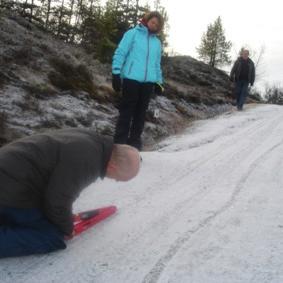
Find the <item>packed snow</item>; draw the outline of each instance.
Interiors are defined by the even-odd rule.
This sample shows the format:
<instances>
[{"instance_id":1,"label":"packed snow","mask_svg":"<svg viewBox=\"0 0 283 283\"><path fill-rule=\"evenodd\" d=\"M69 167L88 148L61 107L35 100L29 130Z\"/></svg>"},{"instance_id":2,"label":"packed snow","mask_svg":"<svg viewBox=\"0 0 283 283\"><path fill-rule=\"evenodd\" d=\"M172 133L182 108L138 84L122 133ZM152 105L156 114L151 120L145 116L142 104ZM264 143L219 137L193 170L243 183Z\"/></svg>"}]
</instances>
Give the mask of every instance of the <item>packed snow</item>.
<instances>
[{"instance_id":1,"label":"packed snow","mask_svg":"<svg viewBox=\"0 0 283 283\"><path fill-rule=\"evenodd\" d=\"M156 282L225 283L230 282L278 283L283 282L283 149L283 108L279 106L263 105L250 107L242 112L232 111L213 119L197 121L182 135L170 138L156 146L156 151L142 153L143 160L140 174L133 180L127 183L118 183L107 179L94 183L84 191L74 206L74 212L114 204L119 208L117 213L68 243L66 250L46 255L4 259L0 259L0 283L27 282L31 283L50 282L88 282L117 283Z\"/></svg>"}]
</instances>

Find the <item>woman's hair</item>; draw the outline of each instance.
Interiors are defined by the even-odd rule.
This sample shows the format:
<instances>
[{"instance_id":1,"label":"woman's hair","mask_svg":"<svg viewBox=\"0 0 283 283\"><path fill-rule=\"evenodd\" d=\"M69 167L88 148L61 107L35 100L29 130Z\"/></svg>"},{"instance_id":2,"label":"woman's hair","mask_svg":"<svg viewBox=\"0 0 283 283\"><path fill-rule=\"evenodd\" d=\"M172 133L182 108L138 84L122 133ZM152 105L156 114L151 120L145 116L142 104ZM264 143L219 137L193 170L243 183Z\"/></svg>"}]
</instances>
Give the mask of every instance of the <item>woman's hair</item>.
<instances>
[{"instance_id":1,"label":"woman's hair","mask_svg":"<svg viewBox=\"0 0 283 283\"><path fill-rule=\"evenodd\" d=\"M142 21L146 23L153 18L157 18L159 23L159 27L158 32L161 32L164 26L164 19L162 15L158 12L156 11L152 11L147 13L143 16Z\"/></svg>"}]
</instances>

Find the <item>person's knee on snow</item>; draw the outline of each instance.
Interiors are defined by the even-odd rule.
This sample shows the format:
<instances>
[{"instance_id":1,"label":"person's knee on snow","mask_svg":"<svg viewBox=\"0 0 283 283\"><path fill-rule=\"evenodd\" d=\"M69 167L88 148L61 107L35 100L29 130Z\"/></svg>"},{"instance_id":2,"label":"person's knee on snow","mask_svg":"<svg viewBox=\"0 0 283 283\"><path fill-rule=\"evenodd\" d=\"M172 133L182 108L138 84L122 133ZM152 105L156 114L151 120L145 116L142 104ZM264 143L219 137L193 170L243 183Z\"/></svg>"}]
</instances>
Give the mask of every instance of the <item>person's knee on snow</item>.
<instances>
[{"instance_id":1,"label":"person's knee on snow","mask_svg":"<svg viewBox=\"0 0 283 283\"><path fill-rule=\"evenodd\" d=\"M0 257L25 256L27 255L47 253L66 248L63 235L56 227L47 221L47 220L38 209L2 207L0 209L0 216L3 221L2 225L0 227Z\"/></svg>"}]
</instances>

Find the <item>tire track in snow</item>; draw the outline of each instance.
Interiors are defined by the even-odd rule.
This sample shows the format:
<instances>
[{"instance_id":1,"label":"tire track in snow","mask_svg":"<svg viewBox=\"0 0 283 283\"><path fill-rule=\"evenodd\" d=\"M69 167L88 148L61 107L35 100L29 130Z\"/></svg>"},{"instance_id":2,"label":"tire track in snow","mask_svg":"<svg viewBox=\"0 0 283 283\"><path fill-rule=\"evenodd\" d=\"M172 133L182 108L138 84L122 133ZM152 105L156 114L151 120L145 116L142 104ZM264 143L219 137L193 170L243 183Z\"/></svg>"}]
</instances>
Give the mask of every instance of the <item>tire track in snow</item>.
<instances>
[{"instance_id":1,"label":"tire track in snow","mask_svg":"<svg viewBox=\"0 0 283 283\"><path fill-rule=\"evenodd\" d=\"M182 165L183 170L178 170L178 166L173 172L176 172L174 179L170 178L163 180L162 187L165 188L172 188L172 186L175 186L185 178L192 174L204 166L213 159L218 157L221 154L225 156L229 155L230 147L228 144L234 144L236 140L239 140L239 133L236 137L221 144L213 153L208 155L205 159L195 161L194 163L189 162L183 166ZM252 149L258 147L261 143L262 145L269 136L265 134L268 129L269 134L273 132L279 124L276 120L281 120L281 116L274 119L272 119L267 125L266 121L261 121L260 123L256 123L250 126L246 129L241 132L240 137L246 137L247 133L251 134L251 130L257 135L251 139L255 142L253 143L249 142L241 151L243 156L243 152L250 153ZM155 227L161 223L168 222L173 211L180 210L180 207L186 207L191 204L192 206L201 201L206 195L209 192L206 185L184 198L183 198L181 202L176 203L176 205L167 210L167 211L162 217L157 219L151 223L147 230L149 230ZM228 158L234 162L232 163L237 163L241 162L241 157L238 152L233 151L233 155ZM144 200L144 194L143 197L135 199L135 205ZM137 238L145 233L142 229L136 237ZM179 194L185 195L183 193L186 189L185 187L182 191L178 191L178 195ZM277 125L274 127L270 130L270 125ZM158 183L156 186L157 187L161 186ZM227 154L224 150L228 150ZM237 161L234 161L236 157Z\"/></svg>"},{"instance_id":2,"label":"tire track in snow","mask_svg":"<svg viewBox=\"0 0 283 283\"><path fill-rule=\"evenodd\" d=\"M177 181L175 184L180 180L180 173L183 172L184 173L182 177L185 177L189 175L193 172L199 170L202 166L220 155L226 158L228 154L230 159L234 159L233 163L240 162L239 153L232 150L233 155L230 154L231 149L228 145L232 143L233 144L240 139L245 139L248 135L253 142L244 142L241 148L241 152L244 156L251 152L253 148L255 148L264 143L268 137L267 132L270 134L272 131L276 130L276 126L280 124L276 122L282 118L277 116L276 119L272 119L271 121L262 121L249 125L248 129L243 130L235 136L233 134L233 139L225 140L225 143L221 142L221 146L217 146L217 150L215 151L204 159L198 160L193 163L186 163L192 165L183 170L179 171L178 176L175 176ZM134 237L131 237L131 243L135 243L139 241L142 235L144 235L147 231L154 230L156 226L162 222L163 224L168 220L170 225L170 217L172 210L176 211L176 206L169 209L167 208L164 215L160 218L152 223L143 230L139 231ZM188 202L193 204L198 203L206 196L207 189L203 189L194 192L190 197L185 200L182 197L182 201L177 203L177 207L180 208L180 206L187 206ZM129 272L125 270L125 274L118 279L115 277L118 282L131 282L126 280L124 276ZM129 252L129 247L122 246L119 250L121 255L126 252ZM166 185L163 184L162 191L165 185L169 187L172 185L172 180L166 179ZM96 278L95 273L89 272L91 273L90 278ZM143 197L138 203L145 200L143 193ZM104 278L103 282L108 282L108 280ZM143 277L136 281L141 282ZM102 272L99 267L98 274ZM276 125L275 127L271 128L271 125ZM170 259L166 264L172 259L174 255ZM104 271L107 273L113 274L110 272ZM175 246L176 241L172 244ZM161 276L162 272L158 275ZM223 146L226 150L223 150ZM235 156L237 160L235 162ZM180 194L179 190L177 194ZM157 187L161 186L159 184ZM150 195L152 198L152 193ZM180 236L177 241L178 241L181 236ZM167 267L165 265L164 269ZM111 274L110 277L105 278L111 278ZM154 193L158 194L157 192Z\"/></svg>"},{"instance_id":3,"label":"tire track in snow","mask_svg":"<svg viewBox=\"0 0 283 283\"><path fill-rule=\"evenodd\" d=\"M193 173L204 165L212 159L218 156L223 153L223 149L229 149L229 145L237 140L236 138L225 142L220 144L217 150L210 154L204 159L186 162L182 167L181 171L179 166L178 166L168 174L167 173L166 179L162 178L162 185L163 189L166 187L170 188L174 185L179 182L190 174ZM266 125L266 121L262 121L259 123L250 125L250 127L246 128L242 131L240 136L246 136L252 129L256 128L257 130L260 128L266 128L270 127ZM144 200L144 194L136 196L133 200L133 203L128 205L128 207L135 207L139 202ZM212 141L201 143L197 146L187 148L186 151L190 149L203 146L207 144L215 142L219 136L216 136ZM160 179L153 184L149 188L145 193L149 192L152 193L152 187L160 187ZM270 124L275 123L272 120ZM278 120L278 117L275 119L273 120Z\"/></svg>"},{"instance_id":4,"label":"tire track in snow","mask_svg":"<svg viewBox=\"0 0 283 283\"><path fill-rule=\"evenodd\" d=\"M189 230L181 236L173 243L164 256L162 256L150 271L145 276L142 282L145 283L156 283L167 266L167 265L177 253L183 245L189 241L191 237L202 229L203 229L209 224L217 217L222 214L228 209L233 206L234 202L236 201L237 197L243 189L244 185L254 170L258 167L259 163L265 161L270 153L279 147L283 144L283 140L275 145L259 156L256 160L252 162L247 172L240 180L237 184L235 189L229 201L218 210L213 213L208 217L201 221L198 226L193 229Z\"/></svg>"},{"instance_id":5,"label":"tire track in snow","mask_svg":"<svg viewBox=\"0 0 283 283\"><path fill-rule=\"evenodd\" d=\"M248 120L245 120L241 123L245 123L244 128L240 128L240 130L232 131L232 136L230 129L227 134L226 130L221 130L221 132L210 138L206 142L202 142L197 146L190 146L182 151L187 151L193 148L201 147L207 144L213 143L219 139L217 138L225 136L227 138L233 137L219 144L218 149L207 155L204 159L186 162L182 167L182 169L178 166L165 176L167 177L156 181L152 184L144 191L142 195L136 195L132 200L127 206L128 208L132 207L136 207L139 203L145 200L144 194L150 193L152 196L152 188L156 188L161 187L159 182L162 182L162 192L166 188L170 188L177 183L200 168L208 162L220 155L223 151L223 149L229 149L231 144L235 143L243 137L250 136L254 131L257 135L260 129L269 130L269 133L274 130L274 125L278 125L277 121L281 121L281 117L283 118L282 114L279 118L278 115L267 124L265 119L257 120L257 117L248 118ZM195 194L197 195L202 194L207 190L202 190ZM159 189L154 193L159 194ZM164 146L161 150L166 148L168 146ZM265 138L267 136L261 135ZM179 150L175 151L179 153ZM243 125L241 124L239 127Z\"/></svg>"}]
</instances>

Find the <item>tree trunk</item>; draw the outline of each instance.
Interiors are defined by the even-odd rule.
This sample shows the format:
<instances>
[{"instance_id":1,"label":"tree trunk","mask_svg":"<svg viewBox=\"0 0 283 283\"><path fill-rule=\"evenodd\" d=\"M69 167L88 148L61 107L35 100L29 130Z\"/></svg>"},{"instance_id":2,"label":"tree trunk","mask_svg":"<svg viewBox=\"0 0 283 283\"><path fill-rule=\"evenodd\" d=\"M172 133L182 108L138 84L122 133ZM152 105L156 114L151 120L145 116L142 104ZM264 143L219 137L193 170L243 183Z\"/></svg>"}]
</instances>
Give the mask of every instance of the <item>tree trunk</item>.
<instances>
[{"instance_id":1,"label":"tree trunk","mask_svg":"<svg viewBox=\"0 0 283 283\"><path fill-rule=\"evenodd\" d=\"M49 19L51 7L51 1L53 0L47 0L47 8L46 17L45 28L48 29Z\"/></svg>"},{"instance_id":2,"label":"tree trunk","mask_svg":"<svg viewBox=\"0 0 283 283\"><path fill-rule=\"evenodd\" d=\"M91 0L90 7L90 11L92 15L93 13L93 1L95 0Z\"/></svg>"},{"instance_id":3,"label":"tree trunk","mask_svg":"<svg viewBox=\"0 0 283 283\"><path fill-rule=\"evenodd\" d=\"M63 14L64 4L64 0L62 0L62 2L60 12L58 23L57 36L59 36L61 32L61 27Z\"/></svg>"},{"instance_id":4,"label":"tree trunk","mask_svg":"<svg viewBox=\"0 0 283 283\"><path fill-rule=\"evenodd\" d=\"M34 1L35 0L32 0L31 3L31 9L30 18L30 22L32 22L33 15Z\"/></svg>"},{"instance_id":5,"label":"tree trunk","mask_svg":"<svg viewBox=\"0 0 283 283\"><path fill-rule=\"evenodd\" d=\"M75 25L77 26L79 22L79 18L81 14L82 6L82 0L78 0L78 5L76 14Z\"/></svg>"},{"instance_id":6,"label":"tree trunk","mask_svg":"<svg viewBox=\"0 0 283 283\"><path fill-rule=\"evenodd\" d=\"M71 1L71 5L70 12L71 10L69 20L69 25L71 25L71 21L73 16L74 0Z\"/></svg>"},{"instance_id":7,"label":"tree trunk","mask_svg":"<svg viewBox=\"0 0 283 283\"><path fill-rule=\"evenodd\" d=\"M139 0L136 0L136 4L135 15L135 26L138 22L138 18L139 4Z\"/></svg>"}]
</instances>

